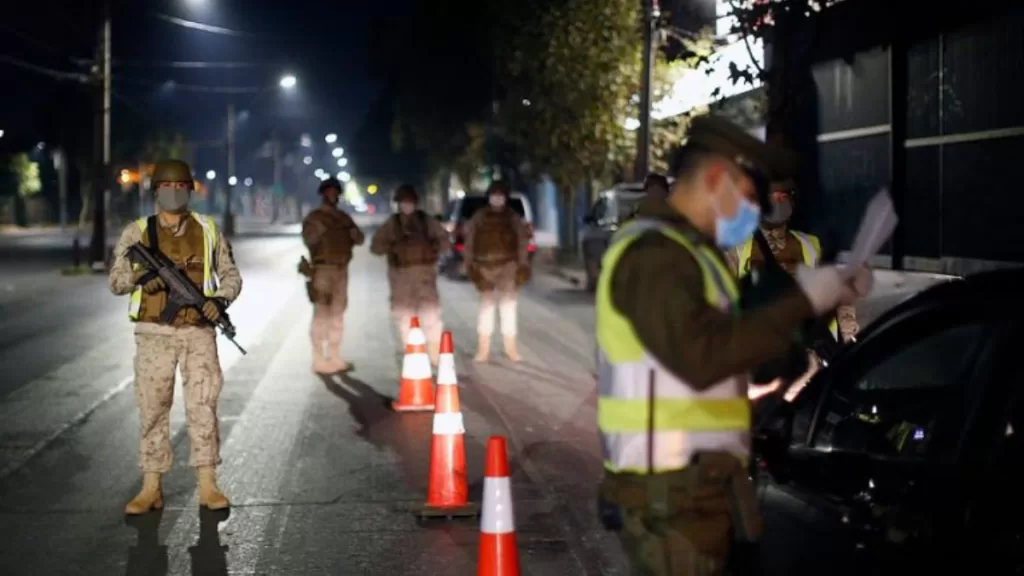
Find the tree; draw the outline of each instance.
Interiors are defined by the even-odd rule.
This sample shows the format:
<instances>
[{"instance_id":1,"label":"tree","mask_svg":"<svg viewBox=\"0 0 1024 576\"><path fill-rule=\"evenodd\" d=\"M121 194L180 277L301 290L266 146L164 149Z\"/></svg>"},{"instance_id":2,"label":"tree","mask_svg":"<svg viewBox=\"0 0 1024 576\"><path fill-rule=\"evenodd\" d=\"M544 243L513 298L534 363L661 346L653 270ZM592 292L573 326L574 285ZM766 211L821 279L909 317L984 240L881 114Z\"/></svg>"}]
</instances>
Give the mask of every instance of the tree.
<instances>
[{"instance_id":1,"label":"tree","mask_svg":"<svg viewBox=\"0 0 1024 576\"><path fill-rule=\"evenodd\" d=\"M7 170L14 185L15 192L14 199L14 219L16 224L23 226L28 224L28 217L25 203L27 199L39 193L42 189L39 164L31 160L28 154L21 153L11 156L8 162Z\"/></svg>"},{"instance_id":2,"label":"tree","mask_svg":"<svg viewBox=\"0 0 1024 576\"><path fill-rule=\"evenodd\" d=\"M501 71L505 95L500 120L504 133L526 151L535 173L547 173L563 190L617 171L616 154L624 143L623 126L630 113L639 83L641 37L639 4L633 0L609 0L598 2L583 0L558 0L531 3L512 20L510 37L500 48L498 56L506 64Z\"/></svg>"}]
</instances>

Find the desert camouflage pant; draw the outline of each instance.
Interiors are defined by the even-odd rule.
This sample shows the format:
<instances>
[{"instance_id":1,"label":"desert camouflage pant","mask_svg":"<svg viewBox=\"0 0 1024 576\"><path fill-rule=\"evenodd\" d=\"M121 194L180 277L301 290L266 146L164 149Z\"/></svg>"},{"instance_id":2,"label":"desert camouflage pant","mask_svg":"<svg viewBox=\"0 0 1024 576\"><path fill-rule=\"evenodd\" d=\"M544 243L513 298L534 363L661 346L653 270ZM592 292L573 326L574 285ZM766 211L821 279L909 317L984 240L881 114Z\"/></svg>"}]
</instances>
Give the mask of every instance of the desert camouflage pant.
<instances>
[{"instance_id":1,"label":"desert camouflage pant","mask_svg":"<svg viewBox=\"0 0 1024 576\"><path fill-rule=\"evenodd\" d=\"M478 334L490 336L495 331L495 314L496 308L500 317L501 325L501 332L503 336L515 336L517 332L517 311L518 289L516 278L518 266L515 261L496 267L481 268L482 281L476 283L480 296L477 329Z\"/></svg>"},{"instance_id":2,"label":"desert camouflage pant","mask_svg":"<svg viewBox=\"0 0 1024 576\"><path fill-rule=\"evenodd\" d=\"M217 406L223 382L214 329L202 327L185 327L176 329L168 329L167 333L136 333L135 378L134 389L140 412L140 467L145 472L167 473L172 463L169 416L173 401L176 370L180 370L182 376L190 450L189 465L195 467L220 465L219 436Z\"/></svg>"},{"instance_id":3,"label":"desert camouflage pant","mask_svg":"<svg viewBox=\"0 0 1024 576\"><path fill-rule=\"evenodd\" d=\"M310 333L314 352L329 357L340 354L344 325L344 316L347 306L348 271L346 267L317 265L314 275L313 287L317 294L317 300L314 304L314 313Z\"/></svg>"},{"instance_id":4,"label":"desert camouflage pant","mask_svg":"<svg viewBox=\"0 0 1024 576\"><path fill-rule=\"evenodd\" d=\"M443 328L440 300L437 285L437 272L435 266L415 266L404 268L389 267L388 273L390 288L390 307L400 335L402 347L407 341L411 321L414 316L418 318L428 342L428 350L433 358L439 345Z\"/></svg>"}]
</instances>

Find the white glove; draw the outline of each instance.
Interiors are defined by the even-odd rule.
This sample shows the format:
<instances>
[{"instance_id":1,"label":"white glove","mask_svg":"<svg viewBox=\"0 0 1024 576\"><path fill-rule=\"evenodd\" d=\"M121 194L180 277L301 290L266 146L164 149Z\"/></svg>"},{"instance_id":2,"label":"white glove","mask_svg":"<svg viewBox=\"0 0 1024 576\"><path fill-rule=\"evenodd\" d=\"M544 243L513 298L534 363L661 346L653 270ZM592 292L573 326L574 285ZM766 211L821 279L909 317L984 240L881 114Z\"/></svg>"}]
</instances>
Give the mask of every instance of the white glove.
<instances>
[{"instance_id":1,"label":"white glove","mask_svg":"<svg viewBox=\"0 0 1024 576\"><path fill-rule=\"evenodd\" d=\"M822 315L834 309L839 305L856 302L856 294L851 283L844 280L838 269L834 266L826 266L815 268L809 268L799 265L796 275L797 283L810 302L815 315Z\"/></svg>"}]
</instances>

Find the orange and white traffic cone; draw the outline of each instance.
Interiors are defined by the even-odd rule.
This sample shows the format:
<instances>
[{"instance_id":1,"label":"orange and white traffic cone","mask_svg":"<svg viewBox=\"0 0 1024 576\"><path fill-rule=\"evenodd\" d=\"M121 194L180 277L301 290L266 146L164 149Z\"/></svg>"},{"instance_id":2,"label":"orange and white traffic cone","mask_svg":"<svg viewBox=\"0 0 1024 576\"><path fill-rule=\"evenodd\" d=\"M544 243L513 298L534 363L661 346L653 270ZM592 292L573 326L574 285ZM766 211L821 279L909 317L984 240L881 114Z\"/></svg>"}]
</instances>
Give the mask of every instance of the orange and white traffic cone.
<instances>
[{"instance_id":1,"label":"orange and white traffic cone","mask_svg":"<svg viewBox=\"0 0 1024 576\"><path fill-rule=\"evenodd\" d=\"M412 317L406 344L405 354L403 360L399 394L398 399L392 403L392 409L402 412L423 411L429 411L434 409L434 391L430 360L426 350L426 338L419 324L418 317Z\"/></svg>"},{"instance_id":2,"label":"orange and white traffic cone","mask_svg":"<svg viewBox=\"0 0 1024 576\"><path fill-rule=\"evenodd\" d=\"M488 439L486 461L477 576L519 576L520 573L511 494L511 487L506 449L506 438L499 436L493 436Z\"/></svg>"},{"instance_id":3,"label":"orange and white traffic cone","mask_svg":"<svg viewBox=\"0 0 1024 576\"><path fill-rule=\"evenodd\" d=\"M468 502L468 493L464 439L465 430L460 405L451 331L442 333L437 374L436 406L433 418L433 429L427 501L419 512L420 516L438 516L453 517L476 516L480 510L477 504Z\"/></svg>"}]
</instances>

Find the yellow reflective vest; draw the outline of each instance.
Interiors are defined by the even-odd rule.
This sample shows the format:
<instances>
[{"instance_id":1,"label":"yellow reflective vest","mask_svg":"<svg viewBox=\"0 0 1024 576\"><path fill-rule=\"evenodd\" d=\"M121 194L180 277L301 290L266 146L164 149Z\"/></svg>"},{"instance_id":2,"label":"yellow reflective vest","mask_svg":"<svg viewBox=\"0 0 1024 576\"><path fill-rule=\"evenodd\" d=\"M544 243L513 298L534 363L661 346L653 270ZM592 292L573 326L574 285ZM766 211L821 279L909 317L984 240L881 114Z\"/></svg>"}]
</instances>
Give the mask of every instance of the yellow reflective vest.
<instances>
[{"instance_id":1,"label":"yellow reflective vest","mask_svg":"<svg viewBox=\"0 0 1024 576\"><path fill-rule=\"evenodd\" d=\"M213 297L217 289L217 282L213 264L217 248L217 232L216 225L212 218L192 212L191 217L203 228L204 248L203 273L203 284L202 288L205 296ZM129 317L132 321L137 321L140 313L142 300L142 288L137 286L130 296ZM141 233L145 236L148 224L148 217L136 219L135 225L139 227ZM140 265L133 263L133 271L139 271Z\"/></svg>"},{"instance_id":2,"label":"yellow reflective vest","mask_svg":"<svg viewBox=\"0 0 1024 576\"><path fill-rule=\"evenodd\" d=\"M802 258L805 265L812 268L818 265L821 255L820 239L813 235L791 230L787 232L797 239L801 246ZM754 239L752 238L737 248L737 266L740 279L749 273L754 243ZM838 324L835 318L829 325L829 329L834 338L838 341L840 337Z\"/></svg>"},{"instance_id":3,"label":"yellow reflective vest","mask_svg":"<svg viewBox=\"0 0 1024 576\"><path fill-rule=\"evenodd\" d=\"M596 296L596 322L599 379L598 426L603 443L606 469L612 472L659 473L686 468L695 453L702 451L723 451L745 459L749 453L750 405L746 394L747 374L741 374L726 379L703 391L697 390L665 368L647 351L635 332L630 321L614 307L611 291L611 280L621 256L632 243L646 233L661 233L678 243L693 255L703 272L706 302L725 312L736 313L739 295L736 281L714 249L696 244L664 222L650 219L634 219L622 227L613 239L603 258ZM653 386L654 402L648 395Z\"/></svg>"}]
</instances>

